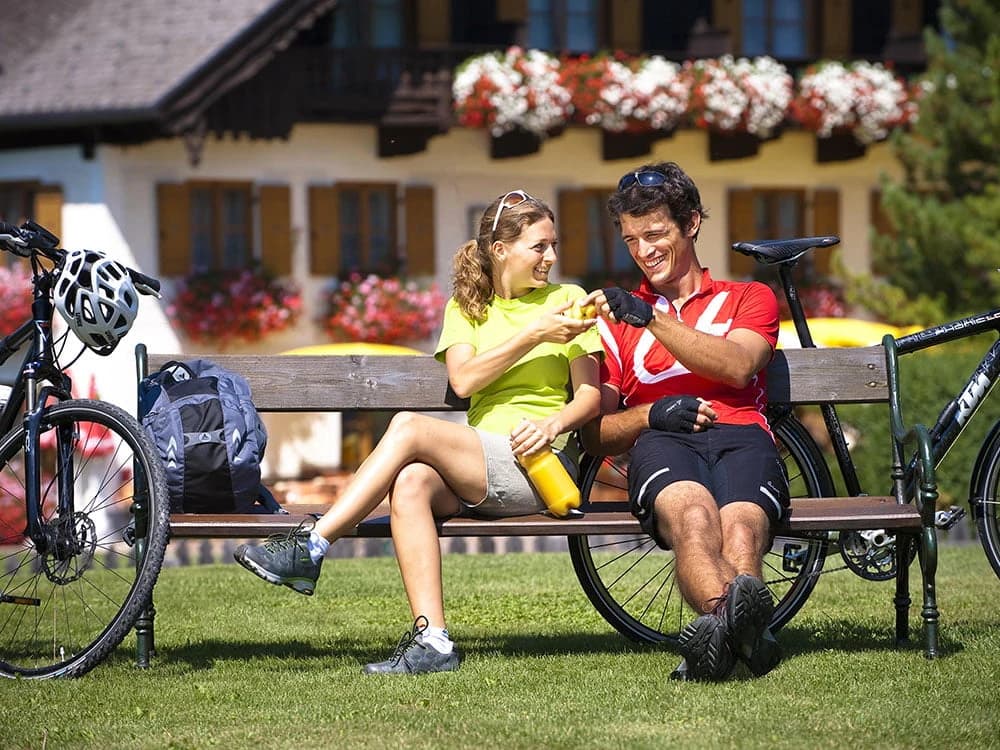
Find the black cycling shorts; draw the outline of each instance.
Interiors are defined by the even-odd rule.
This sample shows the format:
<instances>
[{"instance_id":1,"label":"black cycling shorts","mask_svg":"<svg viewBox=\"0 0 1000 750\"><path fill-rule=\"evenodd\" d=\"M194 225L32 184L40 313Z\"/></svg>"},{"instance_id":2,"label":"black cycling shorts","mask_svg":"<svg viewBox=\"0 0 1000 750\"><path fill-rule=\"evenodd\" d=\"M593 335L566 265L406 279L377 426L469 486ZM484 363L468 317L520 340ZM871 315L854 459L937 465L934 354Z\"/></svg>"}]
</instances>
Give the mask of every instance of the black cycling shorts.
<instances>
[{"instance_id":1,"label":"black cycling shorts","mask_svg":"<svg viewBox=\"0 0 1000 750\"><path fill-rule=\"evenodd\" d=\"M773 526L783 520L789 505L788 484L785 469L772 438L765 430L756 425L716 425L706 430L693 433L667 432L650 429L642 431L631 452L628 473L629 494L631 509L646 531L662 546L666 546L655 532L656 522L652 511L656 497L667 486L678 481L693 481L707 488L719 508L733 502L744 501L761 506Z\"/></svg>"}]
</instances>

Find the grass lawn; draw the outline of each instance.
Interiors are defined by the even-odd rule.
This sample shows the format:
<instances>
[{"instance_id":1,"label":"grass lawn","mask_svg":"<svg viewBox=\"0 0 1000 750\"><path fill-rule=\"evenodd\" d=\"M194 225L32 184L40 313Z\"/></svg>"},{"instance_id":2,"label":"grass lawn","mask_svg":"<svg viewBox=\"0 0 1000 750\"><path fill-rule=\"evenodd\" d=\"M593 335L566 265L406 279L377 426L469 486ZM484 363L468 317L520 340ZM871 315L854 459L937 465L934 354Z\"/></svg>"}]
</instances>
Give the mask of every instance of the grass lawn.
<instances>
[{"instance_id":1,"label":"grass lawn","mask_svg":"<svg viewBox=\"0 0 1000 750\"><path fill-rule=\"evenodd\" d=\"M450 628L466 658L460 672L412 677L371 677L360 674L361 664L386 656L410 622L393 558L328 560L316 596L309 598L269 585L232 564L164 569L157 587L157 656L151 669L139 672L132 665L134 638L129 637L114 657L82 679L67 681L0 681L0 748L440 748L862 748L1000 748L1000 586L977 544L942 547L938 584L944 658L925 661L916 638L913 647L897 651L891 643L893 583L869 583L845 571L824 576L807 605L780 634L787 656L780 668L758 681L741 675L723 684L676 683L667 679L678 658L658 648L632 644L612 630L592 608L575 579L568 557L562 554L446 556L445 569Z\"/></svg>"}]
</instances>

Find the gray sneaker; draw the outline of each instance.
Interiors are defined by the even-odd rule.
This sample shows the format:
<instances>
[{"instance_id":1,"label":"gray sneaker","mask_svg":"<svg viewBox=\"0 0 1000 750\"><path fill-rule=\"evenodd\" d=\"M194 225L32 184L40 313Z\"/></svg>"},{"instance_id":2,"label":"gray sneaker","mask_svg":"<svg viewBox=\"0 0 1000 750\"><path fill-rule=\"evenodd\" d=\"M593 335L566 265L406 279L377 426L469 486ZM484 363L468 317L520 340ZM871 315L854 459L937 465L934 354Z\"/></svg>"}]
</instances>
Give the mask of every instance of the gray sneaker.
<instances>
[{"instance_id":1,"label":"gray sneaker","mask_svg":"<svg viewBox=\"0 0 1000 750\"><path fill-rule=\"evenodd\" d=\"M307 545L311 528L302 525L285 534L276 534L271 536L261 545L242 544L234 551L234 557L238 563L265 580L273 584L286 586L299 593L310 596L314 593L315 585L321 571L322 559L318 562L312 561Z\"/></svg>"},{"instance_id":2,"label":"gray sneaker","mask_svg":"<svg viewBox=\"0 0 1000 750\"><path fill-rule=\"evenodd\" d=\"M410 674L452 671L459 669L461 657L456 650L446 654L440 652L423 642L422 635L428 626L426 617L420 616L415 620L411 631L403 635L391 656L385 661L367 664L364 668L365 674Z\"/></svg>"}]
</instances>

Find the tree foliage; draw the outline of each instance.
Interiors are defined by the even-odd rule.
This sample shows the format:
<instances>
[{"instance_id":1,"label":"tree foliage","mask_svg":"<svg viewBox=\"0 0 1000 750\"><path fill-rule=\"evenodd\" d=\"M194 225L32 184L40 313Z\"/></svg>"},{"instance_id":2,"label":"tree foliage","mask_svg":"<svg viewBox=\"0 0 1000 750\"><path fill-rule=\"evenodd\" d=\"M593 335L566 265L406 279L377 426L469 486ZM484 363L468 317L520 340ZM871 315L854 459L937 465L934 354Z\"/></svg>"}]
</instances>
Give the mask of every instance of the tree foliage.
<instances>
[{"instance_id":1,"label":"tree foliage","mask_svg":"<svg viewBox=\"0 0 1000 750\"><path fill-rule=\"evenodd\" d=\"M893 232L875 238L875 268L885 276L880 282L855 280L850 297L894 323L931 323L997 306L1000 288L1000 47L1000 7L995 0L947 0L941 6L941 35L929 29L924 33L929 60L917 121L910 132L896 134L893 144L904 170L901 181L883 180L883 204Z\"/></svg>"}]
</instances>

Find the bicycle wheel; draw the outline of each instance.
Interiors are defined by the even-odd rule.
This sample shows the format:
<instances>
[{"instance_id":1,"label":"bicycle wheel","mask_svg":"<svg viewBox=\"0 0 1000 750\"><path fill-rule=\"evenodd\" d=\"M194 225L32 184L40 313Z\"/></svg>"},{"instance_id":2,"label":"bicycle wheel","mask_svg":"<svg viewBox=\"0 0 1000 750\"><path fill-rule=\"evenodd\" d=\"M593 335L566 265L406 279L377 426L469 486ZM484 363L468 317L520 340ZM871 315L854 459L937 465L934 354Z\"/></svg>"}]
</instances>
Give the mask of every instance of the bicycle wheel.
<instances>
[{"instance_id":1,"label":"bicycle wheel","mask_svg":"<svg viewBox=\"0 0 1000 750\"><path fill-rule=\"evenodd\" d=\"M696 616L684 601L677 587L673 551L660 549L649 535L569 536L569 550L577 577L594 606L610 624L627 637L642 642L674 644L684 625ZM776 599L772 628L779 629L801 608L814 588L827 553L826 535L808 538L777 536L764 560L765 579ZM803 425L790 415L772 426L788 473L791 497L819 497L834 495L832 478L819 450ZM600 459L589 457L581 471L581 493L587 503L627 501L626 461L621 457Z\"/></svg>"},{"instance_id":2,"label":"bicycle wheel","mask_svg":"<svg viewBox=\"0 0 1000 750\"><path fill-rule=\"evenodd\" d=\"M982 461L977 460L977 467L981 467L977 486L972 487L971 509L975 519L981 544L988 559L996 575L1000 578L1000 519L998 519L998 483L1000 483L1000 441L994 440L984 452Z\"/></svg>"},{"instance_id":3,"label":"bicycle wheel","mask_svg":"<svg viewBox=\"0 0 1000 750\"><path fill-rule=\"evenodd\" d=\"M0 676L40 678L82 675L96 665L119 645L150 598L163 558L167 535L168 503L163 466L143 428L127 412L111 404L87 400L72 400L50 406L41 418L41 521L45 542L40 549L25 535L25 429L19 426L0 439L0 500L8 512L0 515ZM71 509L60 513L60 498Z\"/></svg>"}]
</instances>

